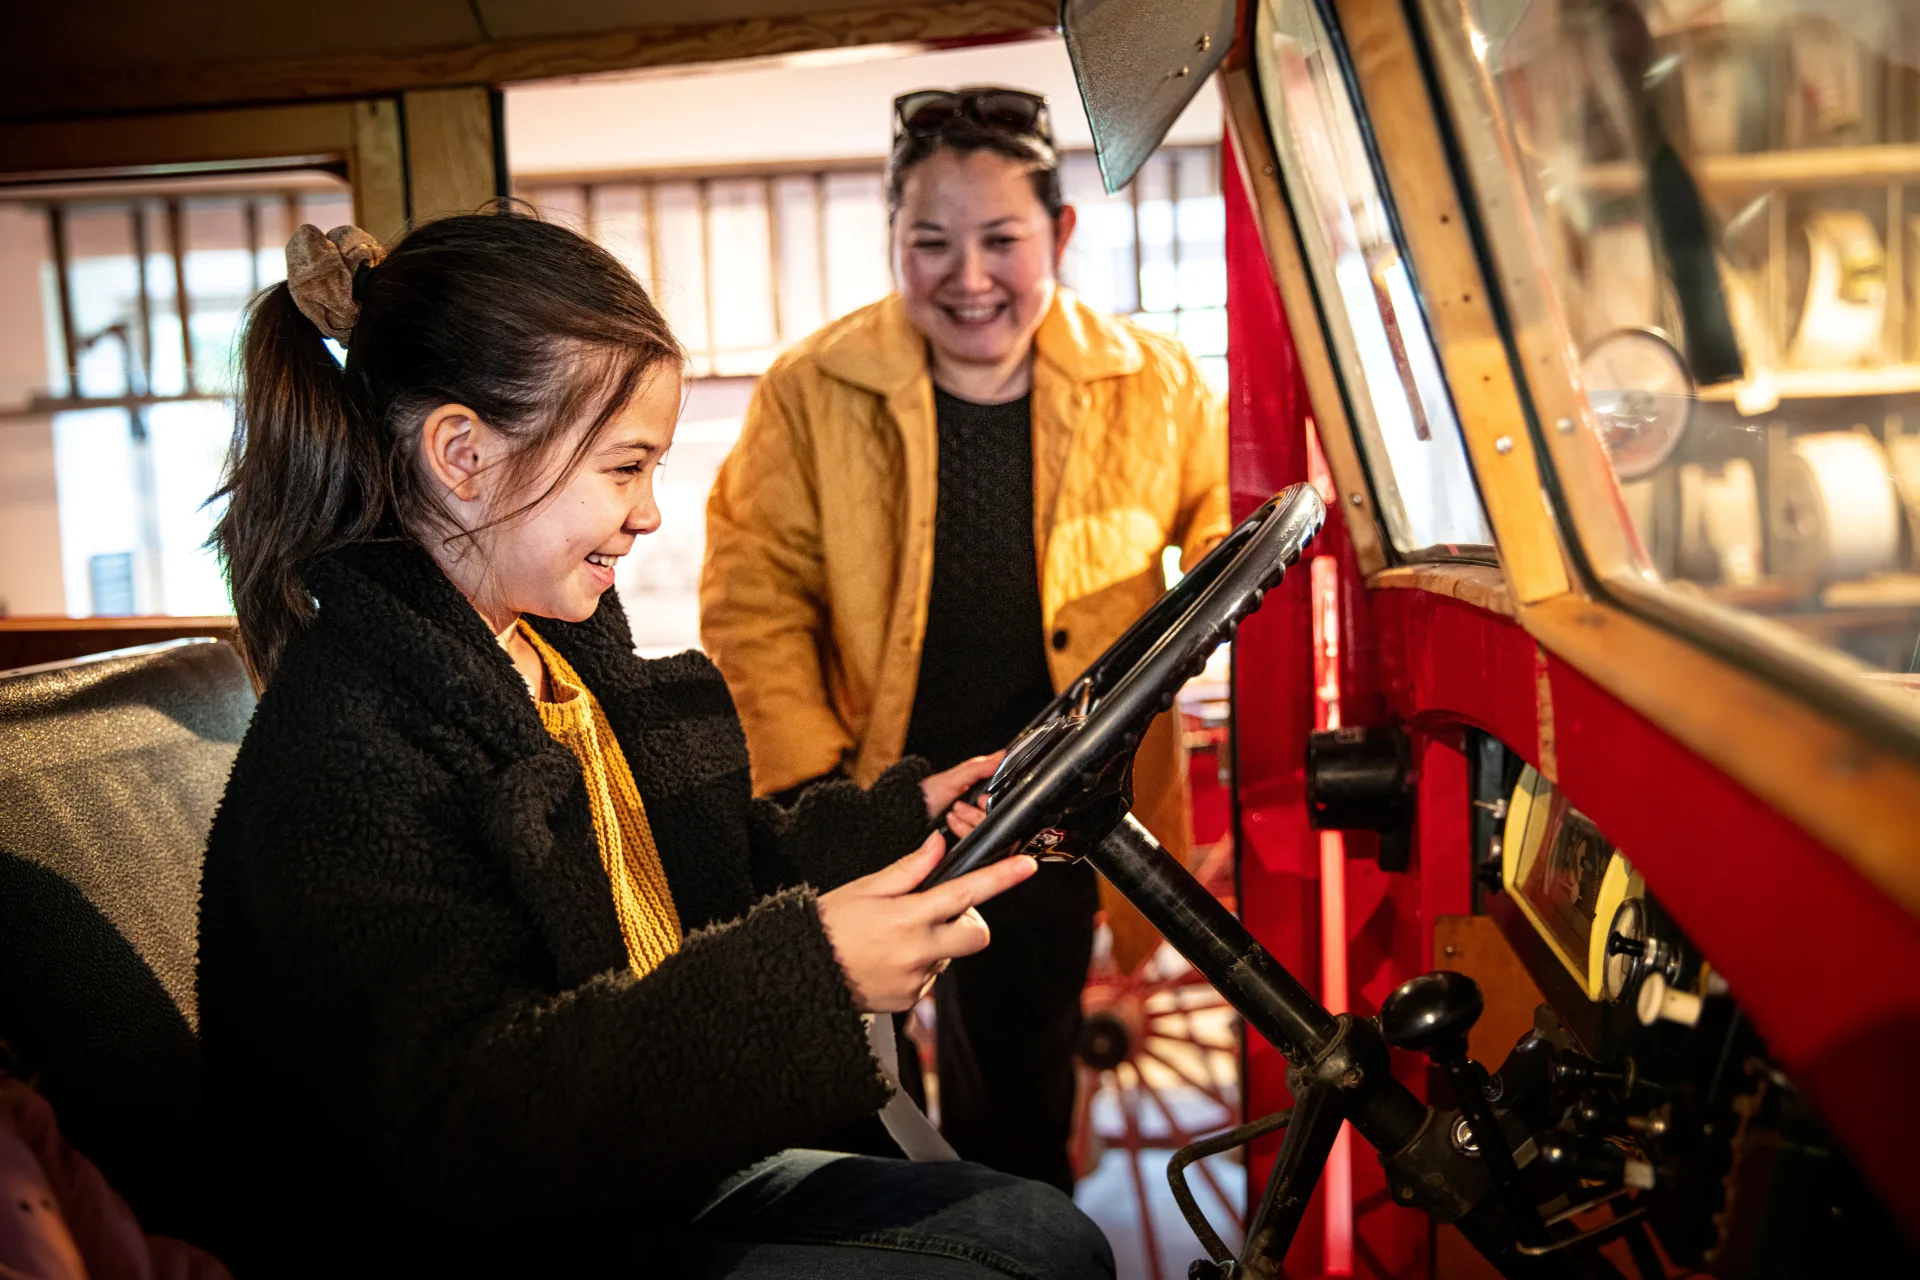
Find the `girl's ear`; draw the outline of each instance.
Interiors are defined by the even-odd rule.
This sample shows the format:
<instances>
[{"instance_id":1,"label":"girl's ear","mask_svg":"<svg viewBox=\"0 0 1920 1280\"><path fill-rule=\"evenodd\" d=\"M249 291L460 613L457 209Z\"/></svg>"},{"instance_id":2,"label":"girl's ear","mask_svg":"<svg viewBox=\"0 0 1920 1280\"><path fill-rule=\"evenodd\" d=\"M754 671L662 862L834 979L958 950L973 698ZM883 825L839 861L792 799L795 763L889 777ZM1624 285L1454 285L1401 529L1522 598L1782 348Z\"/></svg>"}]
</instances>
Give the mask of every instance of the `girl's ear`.
<instances>
[{"instance_id":1,"label":"girl's ear","mask_svg":"<svg viewBox=\"0 0 1920 1280\"><path fill-rule=\"evenodd\" d=\"M428 474L450 499L461 504L477 503L484 497L482 475L494 461L499 437L473 410L461 404L445 404L434 409L427 415L420 432L421 461Z\"/></svg>"}]
</instances>

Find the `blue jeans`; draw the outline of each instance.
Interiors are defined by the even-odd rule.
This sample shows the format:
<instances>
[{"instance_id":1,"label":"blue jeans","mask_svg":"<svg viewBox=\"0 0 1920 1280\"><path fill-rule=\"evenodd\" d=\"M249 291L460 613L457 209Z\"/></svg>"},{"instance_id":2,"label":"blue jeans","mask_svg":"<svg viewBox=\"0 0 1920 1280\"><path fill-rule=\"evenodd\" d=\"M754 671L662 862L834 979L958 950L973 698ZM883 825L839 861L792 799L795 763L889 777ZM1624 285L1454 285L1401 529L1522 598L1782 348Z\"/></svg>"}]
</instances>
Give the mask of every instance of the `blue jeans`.
<instances>
[{"instance_id":1,"label":"blue jeans","mask_svg":"<svg viewBox=\"0 0 1920 1280\"><path fill-rule=\"evenodd\" d=\"M824 1280L1107 1280L1116 1274L1111 1249L1098 1228L1058 1189L963 1162L921 1163L809 1150L788 1150L728 1179L690 1223L681 1246L681 1275L698 1278Z\"/></svg>"}]
</instances>

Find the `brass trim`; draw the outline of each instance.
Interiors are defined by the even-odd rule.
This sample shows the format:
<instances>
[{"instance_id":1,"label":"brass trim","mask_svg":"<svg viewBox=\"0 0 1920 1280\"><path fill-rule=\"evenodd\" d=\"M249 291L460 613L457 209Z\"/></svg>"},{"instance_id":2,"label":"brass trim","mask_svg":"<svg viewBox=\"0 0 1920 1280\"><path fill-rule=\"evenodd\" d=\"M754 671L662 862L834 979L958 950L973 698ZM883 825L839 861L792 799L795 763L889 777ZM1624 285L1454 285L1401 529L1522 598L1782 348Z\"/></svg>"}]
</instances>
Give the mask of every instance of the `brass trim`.
<instances>
[{"instance_id":1,"label":"brass trim","mask_svg":"<svg viewBox=\"0 0 1920 1280\"><path fill-rule=\"evenodd\" d=\"M1439 83L1432 91L1441 94L1457 135L1468 179L1480 194L1476 211L1506 300L1513 341L1523 364L1536 418L1576 534L1594 575L1602 579L1645 573L1647 563L1628 522L1580 380L1575 357L1563 335L1570 332L1555 297L1537 283L1550 277L1547 254L1526 211L1530 200L1518 165L1497 122L1493 87L1474 55L1465 22L1446 20L1445 0L1420 0ZM1431 122L1432 104L1423 103Z\"/></svg>"},{"instance_id":2,"label":"brass trim","mask_svg":"<svg viewBox=\"0 0 1920 1280\"><path fill-rule=\"evenodd\" d=\"M1280 186L1272 140L1250 71L1242 64L1220 72L1225 124L1231 137L1237 167L1248 192L1313 409L1314 424L1340 497L1340 506L1361 573L1382 571L1388 563L1368 476L1359 455L1338 384L1289 205Z\"/></svg>"}]
</instances>

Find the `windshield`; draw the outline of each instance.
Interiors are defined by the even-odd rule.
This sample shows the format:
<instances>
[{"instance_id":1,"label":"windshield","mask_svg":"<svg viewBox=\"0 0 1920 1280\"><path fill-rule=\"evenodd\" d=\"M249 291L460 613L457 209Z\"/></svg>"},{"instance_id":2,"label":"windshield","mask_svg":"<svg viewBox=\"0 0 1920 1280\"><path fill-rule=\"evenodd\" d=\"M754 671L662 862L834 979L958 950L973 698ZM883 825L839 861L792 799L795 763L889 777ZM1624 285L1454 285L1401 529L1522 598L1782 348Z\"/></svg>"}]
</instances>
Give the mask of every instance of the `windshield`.
<instances>
[{"instance_id":1,"label":"windshield","mask_svg":"<svg viewBox=\"0 0 1920 1280\"><path fill-rule=\"evenodd\" d=\"M1333 46L1311 0L1270 0L1257 12L1256 54L1281 169L1353 422L1389 537L1398 551L1407 556L1486 555L1491 542L1452 402L1419 302L1417 288L1375 176L1354 103Z\"/></svg>"},{"instance_id":2,"label":"windshield","mask_svg":"<svg viewBox=\"0 0 1920 1280\"><path fill-rule=\"evenodd\" d=\"M1920 342L1920 203L1909 192L1920 179L1920 29L1910 5L1884 0L1831 4L1768 0L1431 0L1424 7L1439 47L1453 37L1465 54L1442 73L1485 84L1493 136L1462 118L1464 150L1503 154L1510 184L1498 193L1474 169L1480 206L1511 304L1550 317L1551 339L1586 399L1585 425L1599 436L1611 477L1568 476L1573 450L1553 453L1565 485L1612 481L1636 580L1654 580L1783 645L1846 655L1859 681L1920 712ZM1511 241L1523 241L1532 259L1516 272Z\"/></svg>"}]
</instances>

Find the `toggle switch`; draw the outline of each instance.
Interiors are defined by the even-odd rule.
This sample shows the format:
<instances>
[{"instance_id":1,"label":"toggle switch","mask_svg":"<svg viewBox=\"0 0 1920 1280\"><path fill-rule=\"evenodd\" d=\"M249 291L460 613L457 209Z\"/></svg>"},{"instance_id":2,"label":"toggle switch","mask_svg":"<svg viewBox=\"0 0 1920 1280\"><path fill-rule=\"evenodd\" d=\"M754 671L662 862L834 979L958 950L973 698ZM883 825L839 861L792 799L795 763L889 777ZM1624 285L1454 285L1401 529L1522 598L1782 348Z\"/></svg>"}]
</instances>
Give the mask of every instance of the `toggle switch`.
<instances>
[{"instance_id":1,"label":"toggle switch","mask_svg":"<svg viewBox=\"0 0 1920 1280\"><path fill-rule=\"evenodd\" d=\"M1698 1023L1703 1005L1702 997L1671 986L1660 973L1650 973L1641 982L1637 1003L1638 1018L1643 1025L1650 1026L1661 1020L1670 1021L1686 1027L1693 1027Z\"/></svg>"}]
</instances>

